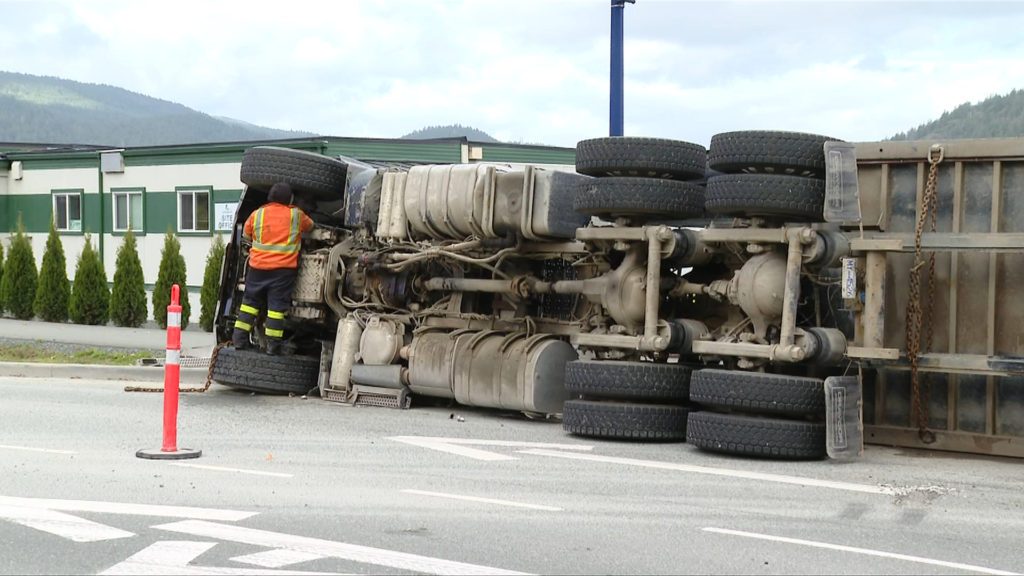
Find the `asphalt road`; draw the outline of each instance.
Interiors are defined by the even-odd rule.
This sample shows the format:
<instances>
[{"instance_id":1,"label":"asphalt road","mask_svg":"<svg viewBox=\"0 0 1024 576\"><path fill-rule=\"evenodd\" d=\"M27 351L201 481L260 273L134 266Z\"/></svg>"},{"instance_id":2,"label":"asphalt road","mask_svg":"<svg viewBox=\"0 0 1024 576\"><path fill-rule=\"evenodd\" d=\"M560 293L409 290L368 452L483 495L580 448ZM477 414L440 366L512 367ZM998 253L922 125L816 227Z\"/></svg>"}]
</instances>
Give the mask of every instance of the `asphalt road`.
<instances>
[{"instance_id":1,"label":"asphalt road","mask_svg":"<svg viewBox=\"0 0 1024 576\"><path fill-rule=\"evenodd\" d=\"M178 447L202 449L202 458L176 462L142 460L135 451L161 447L161 395L123 392L124 382L0 377L0 572L7 574L68 573L116 574L359 573L613 573L646 574L993 574L1024 570L1022 465L1020 461L869 447L862 459L851 462L779 462L722 457L682 444L635 444L570 437L557 423L532 421L513 414L445 407L415 407L409 411L344 407L312 398L254 396L215 385L208 393L182 396L178 424Z\"/></svg>"}]
</instances>

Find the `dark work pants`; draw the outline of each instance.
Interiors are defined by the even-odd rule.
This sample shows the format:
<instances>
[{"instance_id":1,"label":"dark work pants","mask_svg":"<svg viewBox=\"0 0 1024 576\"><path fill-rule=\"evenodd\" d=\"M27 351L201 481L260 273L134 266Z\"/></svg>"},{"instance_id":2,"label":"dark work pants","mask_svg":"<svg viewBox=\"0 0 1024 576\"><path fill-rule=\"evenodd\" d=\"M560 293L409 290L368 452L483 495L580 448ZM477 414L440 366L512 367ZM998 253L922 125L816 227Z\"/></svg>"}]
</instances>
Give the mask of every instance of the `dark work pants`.
<instances>
[{"instance_id":1,"label":"dark work pants","mask_svg":"<svg viewBox=\"0 0 1024 576\"><path fill-rule=\"evenodd\" d=\"M291 299L298 270L289 268L262 270L249 267L246 279L246 288L238 314L233 335L233 340L236 347L245 347L249 342L249 334L262 306L266 301L267 315L265 326L265 332L268 342L268 352L279 352L283 336L284 320L291 304Z\"/></svg>"}]
</instances>

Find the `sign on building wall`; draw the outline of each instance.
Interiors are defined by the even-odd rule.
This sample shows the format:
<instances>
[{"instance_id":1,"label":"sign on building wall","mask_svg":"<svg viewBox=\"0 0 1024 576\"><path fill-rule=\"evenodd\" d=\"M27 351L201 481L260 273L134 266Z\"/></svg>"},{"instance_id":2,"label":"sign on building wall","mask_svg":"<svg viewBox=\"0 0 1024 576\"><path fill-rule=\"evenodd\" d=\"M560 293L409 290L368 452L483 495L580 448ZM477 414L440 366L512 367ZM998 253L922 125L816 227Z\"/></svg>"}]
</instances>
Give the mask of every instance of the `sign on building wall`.
<instances>
[{"instance_id":1,"label":"sign on building wall","mask_svg":"<svg viewBox=\"0 0 1024 576\"><path fill-rule=\"evenodd\" d=\"M238 206L237 202L231 203L215 203L215 231L231 231L236 210Z\"/></svg>"}]
</instances>

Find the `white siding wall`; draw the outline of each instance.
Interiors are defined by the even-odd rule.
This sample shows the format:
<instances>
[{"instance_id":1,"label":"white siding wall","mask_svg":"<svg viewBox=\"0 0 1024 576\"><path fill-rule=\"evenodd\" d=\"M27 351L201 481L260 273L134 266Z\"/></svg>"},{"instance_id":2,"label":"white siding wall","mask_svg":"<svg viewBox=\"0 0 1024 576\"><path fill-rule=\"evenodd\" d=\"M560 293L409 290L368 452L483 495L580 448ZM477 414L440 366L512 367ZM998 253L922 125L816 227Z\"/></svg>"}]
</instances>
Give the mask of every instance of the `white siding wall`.
<instances>
[{"instance_id":1,"label":"white siding wall","mask_svg":"<svg viewBox=\"0 0 1024 576\"><path fill-rule=\"evenodd\" d=\"M212 164L126 167L124 173L103 173L104 204L108 204L111 188L143 188L148 192L173 192L177 186L211 186L217 190L241 190L244 186L239 180L240 163L219 163ZM65 168L48 170L30 170L25 172L22 180L10 180L6 170L0 172L0 195L38 195L47 194L56 189L82 189L85 194L98 194L99 174L97 168ZM193 287L189 294L191 311L190 322L198 323L200 305L198 288L202 285L207 256L213 236L179 236L182 254L186 262L187 284ZM145 235L136 236L137 248L146 284L155 284L158 275L166 230L147 230ZM61 238L65 254L68 279L73 279L78 259L84 247L85 235L65 234ZM113 282L117 251L124 241L122 235L105 234L104 239L104 266L109 282ZM29 234L38 269L41 265L47 237L46 233L34 232ZM10 244L9 230L1 230L0 237L6 258ZM147 305L152 319L152 293L147 291ZM92 233L91 240L93 249L98 250L98 234ZM228 233L219 233L226 244L229 238ZM167 215L176 222L176 215ZM16 218L12 215L12 229Z\"/></svg>"}]
</instances>

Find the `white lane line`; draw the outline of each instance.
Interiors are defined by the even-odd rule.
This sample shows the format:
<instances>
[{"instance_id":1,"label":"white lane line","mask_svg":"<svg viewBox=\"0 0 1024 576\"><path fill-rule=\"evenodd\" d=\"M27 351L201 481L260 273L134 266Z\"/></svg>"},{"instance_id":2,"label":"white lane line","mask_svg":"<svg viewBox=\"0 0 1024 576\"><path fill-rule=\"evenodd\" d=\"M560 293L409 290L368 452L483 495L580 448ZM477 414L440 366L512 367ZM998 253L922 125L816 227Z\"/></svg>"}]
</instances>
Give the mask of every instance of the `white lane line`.
<instances>
[{"instance_id":1,"label":"white lane line","mask_svg":"<svg viewBox=\"0 0 1024 576\"><path fill-rule=\"evenodd\" d=\"M5 505L0 504L0 518L31 528L69 539L75 542L94 542L132 537L135 533L129 532L64 513L42 508Z\"/></svg>"},{"instance_id":2,"label":"white lane line","mask_svg":"<svg viewBox=\"0 0 1024 576\"><path fill-rule=\"evenodd\" d=\"M813 541L732 530L706 527L701 530L707 532L791 544L860 554L878 557L894 559L954 569L993 575L1019 576L1019 573L994 569L973 565L932 559L908 555Z\"/></svg>"},{"instance_id":3,"label":"white lane line","mask_svg":"<svg viewBox=\"0 0 1024 576\"><path fill-rule=\"evenodd\" d=\"M53 454L72 455L77 454L77 452L73 451L49 449L8 445L0 445L0 449L10 450L25 451Z\"/></svg>"},{"instance_id":4,"label":"white lane line","mask_svg":"<svg viewBox=\"0 0 1024 576\"><path fill-rule=\"evenodd\" d=\"M710 475L795 485L883 495L895 495L895 490L890 487L850 483L784 475L706 467L684 464L585 454L576 454L550 450L533 449L518 451L521 453L571 459L610 463Z\"/></svg>"},{"instance_id":5,"label":"white lane line","mask_svg":"<svg viewBox=\"0 0 1024 576\"><path fill-rule=\"evenodd\" d=\"M485 566L465 563L371 547L254 529L231 525L193 520L187 520L153 527L158 529L188 534L199 537L216 539L264 547L290 550L421 573L463 575L491 574L500 575L519 575L523 573Z\"/></svg>"},{"instance_id":6,"label":"white lane line","mask_svg":"<svg viewBox=\"0 0 1024 576\"><path fill-rule=\"evenodd\" d=\"M206 465L176 462L169 462L170 465L215 471L238 473L286 478L292 478L294 474L261 471L256 470L232 468Z\"/></svg>"},{"instance_id":7,"label":"white lane line","mask_svg":"<svg viewBox=\"0 0 1024 576\"><path fill-rule=\"evenodd\" d=\"M122 576L135 575L160 576L187 575L191 576L206 575L243 575L252 574L275 575L279 574L302 575L325 574L320 572L307 572L283 571L263 569L202 566L189 564L194 560L213 547L216 543L206 542L172 541L158 541L118 564L100 573L104 576Z\"/></svg>"},{"instance_id":8,"label":"white lane line","mask_svg":"<svg viewBox=\"0 0 1024 576\"><path fill-rule=\"evenodd\" d=\"M39 509L58 510L70 512L91 512L117 514L225 521L239 521L256 515L258 512L246 512L229 510L160 505L151 505L109 502L8 497L0 495L0 506L9 506Z\"/></svg>"},{"instance_id":9,"label":"white lane line","mask_svg":"<svg viewBox=\"0 0 1024 576\"><path fill-rule=\"evenodd\" d=\"M231 558L232 561L260 566L267 568L279 568L293 564L323 559L323 555L291 550L281 550L275 549Z\"/></svg>"},{"instance_id":10,"label":"white lane line","mask_svg":"<svg viewBox=\"0 0 1024 576\"><path fill-rule=\"evenodd\" d=\"M511 456L469 447L471 445L501 447L571 450L592 451L592 446L573 444L539 443L529 442L436 437L406 436L388 437L388 439L412 445L440 451L484 461L504 461L517 460Z\"/></svg>"},{"instance_id":11,"label":"white lane line","mask_svg":"<svg viewBox=\"0 0 1024 576\"><path fill-rule=\"evenodd\" d=\"M442 493L410 489L403 489L403 493L431 496L450 499L492 504L505 506L547 511L562 511L562 508L543 505L529 504L515 502L503 500L461 495Z\"/></svg>"}]
</instances>

